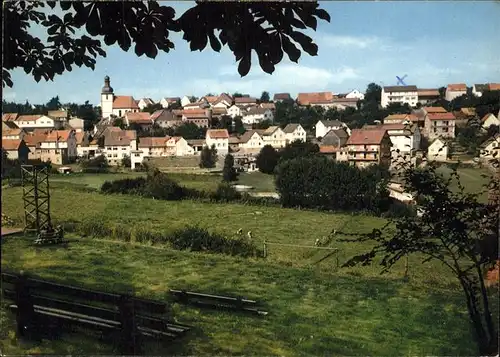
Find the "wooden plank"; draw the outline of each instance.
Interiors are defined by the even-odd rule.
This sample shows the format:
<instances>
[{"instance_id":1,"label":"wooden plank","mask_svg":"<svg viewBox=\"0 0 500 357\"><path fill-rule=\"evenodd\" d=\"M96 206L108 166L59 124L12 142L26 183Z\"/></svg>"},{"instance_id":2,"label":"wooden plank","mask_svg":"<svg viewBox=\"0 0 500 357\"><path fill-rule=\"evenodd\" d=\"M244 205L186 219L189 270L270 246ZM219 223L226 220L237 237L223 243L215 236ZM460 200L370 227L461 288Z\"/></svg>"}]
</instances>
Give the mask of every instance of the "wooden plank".
<instances>
[{"instance_id":1,"label":"wooden plank","mask_svg":"<svg viewBox=\"0 0 500 357\"><path fill-rule=\"evenodd\" d=\"M214 303L203 301L191 299L186 303L193 305L205 308L215 308L215 309L219 308L231 310L239 310L248 312L264 316L268 314L268 312L259 310L255 308L248 307L244 307L240 308L235 305L224 304L220 303Z\"/></svg>"},{"instance_id":2,"label":"wooden plank","mask_svg":"<svg viewBox=\"0 0 500 357\"><path fill-rule=\"evenodd\" d=\"M170 289L170 293L174 294L175 295L180 295L187 294L188 297L198 297L217 300L224 301L238 302L238 298L232 297L221 296L208 294L184 291ZM246 304L257 304L257 301L245 299L241 299L241 303L242 302Z\"/></svg>"}]
</instances>

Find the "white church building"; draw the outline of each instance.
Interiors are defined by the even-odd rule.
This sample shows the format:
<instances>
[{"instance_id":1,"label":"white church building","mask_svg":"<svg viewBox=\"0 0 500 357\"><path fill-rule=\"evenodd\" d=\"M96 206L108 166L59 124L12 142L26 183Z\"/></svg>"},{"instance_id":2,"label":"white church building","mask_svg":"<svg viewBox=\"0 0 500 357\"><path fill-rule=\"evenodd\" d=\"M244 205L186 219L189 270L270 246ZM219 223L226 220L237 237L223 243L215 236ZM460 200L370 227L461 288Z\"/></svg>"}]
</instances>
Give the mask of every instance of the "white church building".
<instances>
[{"instance_id":1,"label":"white church building","mask_svg":"<svg viewBox=\"0 0 500 357\"><path fill-rule=\"evenodd\" d=\"M132 96L122 96L114 95L113 89L110 85L110 80L109 76L105 76L104 81L104 85L101 92L101 104L102 118L108 118L112 115L119 117L124 117L126 112L139 112L140 110L138 103Z\"/></svg>"}]
</instances>

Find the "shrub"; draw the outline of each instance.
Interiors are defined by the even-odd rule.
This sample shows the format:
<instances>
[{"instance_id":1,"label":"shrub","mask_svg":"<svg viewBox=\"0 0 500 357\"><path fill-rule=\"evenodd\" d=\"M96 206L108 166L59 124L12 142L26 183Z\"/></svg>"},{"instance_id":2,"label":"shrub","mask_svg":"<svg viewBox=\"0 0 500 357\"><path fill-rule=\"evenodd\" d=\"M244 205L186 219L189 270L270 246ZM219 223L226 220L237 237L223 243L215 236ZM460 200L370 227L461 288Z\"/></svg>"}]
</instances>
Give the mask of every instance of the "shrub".
<instances>
[{"instance_id":1,"label":"shrub","mask_svg":"<svg viewBox=\"0 0 500 357\"><path fill-rule=\"evenodd\" d=\"M222 184L219 184L216 191L212 193L211 198L216 201L228 202L238 200L242 198L242 196L234 187L229 184L225 183L220 183Z\"/></svg>"},{"instance_id":2,"label":"shrub","mask_svg":"<svg viewBox=\"0 0 500 357\"><path fill-rule=\"evenodd\" d=\"M156 169L153 173L149 174L146 180L146 183L143 190L145 196L163 200L181 200L184 195L184 191L182 187L173 180L168 177L165 173L163 173Z\"/></svg>"},{"instance_id":3,"label":"shrub","mask_svg":"<svg viewBox=\"0 0 500 357\"><path fill-rule=\"evenodd\" d=\"M102 184L101 189L101 193L114 194L118 193L123 194L143 194L145 189L146 183L146 179L143 177L137 177L139 178L128 179L130 178L125 179L121 179L112 181L106 181Z\"/></svg>"},{"instance_id":4,"label":"shrub","mask_svg":"<svg viewBox=\"0 0 500 357\"><path fill-rule=\"evenodd\" d=\"M256 159L256 164L260 172L268 174L272 174L274 172L275 168L278 163L279 159L279 153L270 145L265 145L261 150L258 155Z\"/></svg>"},{"instance_id":5,"label":"shrub","mask_svg":"<svg viewBox=\"0 0 500 357\"><path fill-rule=\"evenodd\" d=\"M111 228L102 221L98 219L92 219L82 222L78 227L77 232L84 236L88 236L98 238L107 237L111 237L113 232Z\"/></svg>"},{"instance_id":6,"label":"shrub","mask_svg":"<svg viewBox=\"0 0 500 357\"><path fill-rule=\"evenodd\" d=\"M389 218L414 217L416 216L416 208L413 206L411 206L397 200L393 200L388 209L386 212L382 213L382 217Z\"/></svg>"},{"instance_id":7,"label":"shrub","mask_svg":"<svg viewBox=\"0 0 500 357\"><path fill-rule=\"evenodd\" d=\"M236 181L238 176L238 174L234 166L234 158L231 154L227 154L224 161L223 174L223 181L228 182Z\"/></svg>"}]
</instances>

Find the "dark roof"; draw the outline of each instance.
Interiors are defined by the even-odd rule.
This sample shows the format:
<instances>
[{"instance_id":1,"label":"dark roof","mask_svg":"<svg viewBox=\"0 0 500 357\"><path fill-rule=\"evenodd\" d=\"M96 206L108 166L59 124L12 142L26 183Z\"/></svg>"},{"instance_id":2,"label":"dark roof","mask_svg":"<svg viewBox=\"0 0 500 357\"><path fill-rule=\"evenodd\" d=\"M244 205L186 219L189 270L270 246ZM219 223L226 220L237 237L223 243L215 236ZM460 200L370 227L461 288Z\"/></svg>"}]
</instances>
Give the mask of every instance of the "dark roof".
<instances>
[{"instance_id":1,"label":"dark roof","mask_svg":"<svg viewBox=\"0 0 500 357\"><path fill-rule=\"evenodd\" d=\"M249 115L264 114L270 109L258 107L252 107L245 113L243 114L245 115Z\"/></svg>"},{"instance_id":2,"label":"dark roof","mask_svg":"<svg viewBox=\"0 0 500 357\"><path fill-rule=\"evenodd\" d=\"M340 130L329 130L325 135L325 137L329 136L334 135L340 138L344 138L346 139L349 137L346 131L342 129L338 129Z\"/></svg>"},{"instance_id":3,"label":"dark roof","mask_svg":"<svg viewBox=\"0 0 500 357\"><path fill-rule=\"evenodd\" d=\"M292 99L289 93L275 93L273 99L274 101L279 100L292 100Z\"/></svg>"},{"instance_id":4,"label":"dark roof","mask_svg":"<svg viewBox=\"0 0 500 357\"><path fill-rule=\"evenodd\" d=\"M385 86L384 89L385 92L403 92L418 91L417 86L413 85L410 85L406 86Z\"/></svg>"}]
</instances>

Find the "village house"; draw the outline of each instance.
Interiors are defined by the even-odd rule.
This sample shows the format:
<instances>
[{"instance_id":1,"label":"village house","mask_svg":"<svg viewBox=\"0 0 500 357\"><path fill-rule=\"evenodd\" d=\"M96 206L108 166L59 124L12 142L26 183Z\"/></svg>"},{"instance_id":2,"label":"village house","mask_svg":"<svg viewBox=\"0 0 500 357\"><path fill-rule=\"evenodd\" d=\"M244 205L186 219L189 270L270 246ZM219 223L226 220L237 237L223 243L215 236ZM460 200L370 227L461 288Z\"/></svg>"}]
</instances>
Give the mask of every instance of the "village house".
<instances>
[{"instance_id":1,"label":"village house","mask_svg":"<svg viewBox=\"0 0 500 357\"><path fill-rule=\"evenodd\" d=\"M114 127L108 127L103 134L104 138L104 148L103 152L109 165L114 166L121 165L123 158L131 156L131 152L137 149L137 135L135 130L124 130Z\"/></svg>"},{"instance_id":2,"label":"village house","mask_svg":"<svg viewBox=\"0 0 500 357\"><path fill-rule=\"evenodd\" d=\"M421 136L420 129L416 124L412 124L409 122L404 122L406 123L375 125L366 125L363 129L373 129L377 130L381 129L386 130L391 142L391 163L393 164L400 163L407 160L410 160L415 157L415 151L420 150Z\"/></svg>"},{"instance_id":3,"label":"village house","mask_svg":"<svg viewBox=\"0 0 500 357\"><path fill-rule=\"evenodd\" d=\"M79 132L81 132L85 130L85 120L75 117L74 117L69 120L68 121L68 125L78 133Z\"/></svg>"},{"instance_id":4,"label":"village house","mask_svg":"<svg viewBox=\"0 0 500 357\"><path fill-rule=\"evenodd\" d=\"M40 159L41 150L40 152L40 150L41 142L45 140L47 133L45 132L39 133L41 132L36 132L36 133L24 135L26 136L22 137L30 151L28 155L28 160L33 160Z\"/></svg>"},{"instance_id":5,"label":"village house","mask_svg":"<svg viewBox=\"0 0 500 357\"><path fill-rule=\"evenodd\" d=\"M273 97L273 102L277 103L280 102L293 102L293 100L289 93L275 93Z\"/></svg>"},{"instance_id":6,"label":"village house","mask_svg":"<svg viewBox=\"0 0 500 357\"><path fill-rule=\"evenodd\" d=\"M90 158L94 157L98 154L100 150L97 142L91 142L90 134L83 132L76 132L75 135L77 152L77 156L83 158Z\"/></svg>"},{"instance_id":7,"label":"village house","mask_svg":"<svg viewBox=\"0 0 500 357\"><path fill-rule=\"evenodd\" d=\"M425 124L424 131L428 138L432 140L437 137L446 137L455 138L455 121L456 119L453 113L446 112L444 113L428 113L425 117Z\"/></svg>"},{"instance_id":8,"label":"village house","mask_svg":"<svg viewBox=\"0 0 500 357\"><path fill-rule=\"evenodd\" d=\"M183 96L181 100L181 106L184 107L187 105L189 105L191 102L191 98L187 96Z\"/></svg>"},{"instance_id":9,"label":"village house","mask_svg":"<svg viewBox=\"0 0 500 357\"><path fill-rule=\"evenodd\" d=\"M409 104L411 107L415 107L418 102L418 88L414 85L409 85L407 86L388 86L382 87L381 98L381 105L384 109L391 103Z\"/></svg>"},{"instance_id":10,"label":"village house","mask_svg":"<svg viewBox=\"0 0 500 357\"><path fill-rule=\"evenodd\" d=\"M16 129L10 129L2 130L2 139L15 140L22 140L26 133L23 129L18 128Z\"/></svg>"},{"instance_id":11,"label":"village house","mask_svg":"<svg viewBox=\"0 0 500 357\"><path fill-rule=\"evenodd\" d=\"M215 106L211 108L212 118L219 118L219 119L223 116L228 116L227 109L228 108L222 107L215 107Z\"/></svg>"},{"instance_id":12,"label":"village house","mask_svg":"<svg viewBox=\"0 0 500 357\"><path fill-rule=\"evenodd\" d=\"M349 137L348 133L343 129L332 129L327 132L322 138L319 146L322 147L322 146L327 147L331 147L336 149L340 149L340 148L345 146Z\"/></svg>"},{"instance_id":13,"label":"village house","mask_svg":"<svg viewBox=\"0 0 500 357\"><path fill-rule=\"evenodd\" d=\"M61 165L67 164L73 162L76 158L78 154L77 151L76 139L74 130L51 130L46 136L43 141L40 142L39 153L40 160L45 162L49 161L54 164Z\"/></svg>"},{"instance_id":14,"label":"village house","mask_svg":"<svg viewBox=\"0 0 500 357\"><path fill-rule=\"evenodd\" d=\"M134 124L139 126L144 129L151 127L153 125L153 121L151 118L151 114L147 112L127 112L124 119L125 123L126 126L129 127Z\"/></svg>"},{"instance_id":15,"label":"village house","mask_svg":"<svg viewBox=\"0 0 500 357\"><path fill-rule=\"evenodd\" d=\"M211 104L211 107L215 109L216 108L222 108L226 109L233 105L233 98L227 94L225 93L221 93L223 94L220 94L216 101Z\"/></svg>"},{"instance_id":16,"label":"village house","mask_svg":"<svg viewBox=\"0 0 500 357\"><path fill-rule=\"evenodd\" d=\"M212 117L210 108L206 110L204 109L200 109L196 110L186 110L182 111L182 123L192 123L196 125L201 128L208 128L210 124Z\"/></svg>"},{"instance_id":17,"label":"village house","mask_svg":"<svg viewBox=\"0 0 500 357\"><path fill-rule=\"evenodd\" d=\"M181 99L178 97L163 97L159 102L159 104L163 107L161 108L167 109L173 105L177 103L178 103L180 107L180 103Z\"/></svg>"},{"instance_id":18,"label":"village house","mask_svg":"<svg viewBox=\"0 0 500 357\"><path fill-rule=\"evenodd\" d=\"M195 110L206 109L210 108L210 105L205 101L201 100L193 103L186 104L183 108L184 111Z\"/></svg>"},{"instance_id":19,"label":"village house","mask_svg":"<svg viewBox=\"0 0 500 357\"><path fill-rule=\"evenodd\" d=\"M165 137L145 137L139 138L138 150L142 151L144 157L155 157L178 156L193 155L193 149L189 146L187 142L184 138L177 136L171 137L167 136Z\"/></svg>"},{"instance_id":20,"label":"village house","mask_svg":"<svg viewBox=\"0 0 500 357\"><path fill-rule=\"evenodd\" d=\"M494 114L490 113L487 113L481 120L482 125L481 123L482 128L487 130L489 127L493 125L500 126L500 118L497 118Z\"/></svg>"},{"instance_id":21,"label":"village house","mask_svg":"<svg viewBox=\"0 0 500 357\"><path fill-rule=\"evenodd\" d=\"M260 152L260 149L264 146L264 142L262 136L255 130L248 130L240 137L239 142L239 147L245 149L258 149Z\"/></svg>"},{"instance_id":22,"label":"village house","mask_svg":"<svg viewBox=\"0 0 500 357\"><path fill-rule=\"evenodd\" d=\"M291 124L287 124L283 130L285 134L286 139L287 143L290 143L297 140L304 142L306 141L306 134L307 134L303 127L299 124L295 124L289 123Z\"/></svg>"},{"instance_id":23,"label":"village house","mask_svg":"<svg viewBox=\"0 0 500 357\"><path fill-rule=\"evenodd\" d=\"M417 90L418 94L418 102L422 104L422 105L426 105L430 103L432 103L440 99L440 94L438 89L419 89Z\"/></svg>"},{"instance_id":24,"label":"village house","mask_svg":"<svg viewBox=\"0 0 500 357\"><path fill-rule=\"evenodd\" d=\"M496 134L495 136L488 139L483 143L480 146L480 157L486 159L494 159L492 158L500 159L500 134Z\"/></svg>"},{"instance_id":25,"label":"village house","mask_svg":"<svg viewBox=\"0 0 500 357\"><path fill-rule=\"evenodd\" d=\"M256 107L250 107L246 112L242 113L242 123L246 125L250 125L259 123L266 120L272 122L274 118L272 111L269 109L262 108Z\"/></svg>"},{"instance_id":26,"label":"village house","mask_svg":"<svg viewBox=\"0 0 500 357\"><path fill-rule=\"evenodd\" d=\"M429 145L427 155L427 159L431 161L436 161L443 162L447 161L449 154L449 145L446 139L440 137L436 137Z\"/></svg>"},{"instance_id":27,"label":"village house","mask_svg":"<svg viewBox=\"0 0 500 357\"><path fill-rule=\"evenodd\" d=\"M337 120L319 120L316 125L315 128L315 132L316 138L322 138L328 131L333 130L338 130L343 129L349 134L350 134L350 130L345 123L341 122Z\"/></svg>"},{"instance_id":28,"label":"village house","mask_svg":"<svg viewBox=\"0 0 500 357\"><path fill-rule=\"evenodd\" d=\"M217 150L217 155L226 155L229 150L229 134L227 129L209 129L206 133L205 142L206 140L206 144L210 149L214 145Z\"/></svg>"},{"instance_id":29,"label":"village house","mask_svg":"<svg viewBox=\"0 0 500 357\"><path fill-rule=\"evenodd\" d=\"M445 99L448 101L452 101L454 99L463 95L467 94L467 88L466 84L462 83L458 83L460 84L449 84L446 89Z\"/></svg>"},{"instance_id":30,"label":"village house","mask_svg":"<svg viewBox=\"0 0 500 357\"><path fill-rule=\"evenodd\" d=\"M263 131L261 135L264 143L264 145L270 145L275 148L283 148L286 146L287 142L286 135L283 131L279 126L270 126L270 127Z\"/></svg>"},{"instance_id":31,"label":"village house","mask_svg":"<svg viewBox=\"0 0 500 357\"><path fill-rule=\"evenodd\" d=\"M227 109L227 115L228 115L234 119L234 118L238 116L243 117L243 115L247 112L247 108L239 105L233 105Z\"/></svg>"},{"instance_id":32,"label":"village house","mask_svg":"<svg viewBox=\"0 0 500 357\"><path fill-rule=\"evenodd\" d=\"M2 138L2 149L6 154L7 158L11 160L18 160L22 163L27 163L29 156L30 150L23 139L6 139Z\"/></svg>"},{"instance_id":33,"label":"village house","mask_svg":"<svg viewBox=\"0 0 500 357\"><path fill-rule=\"evenodd\" d=\"M331 108L332 106L338 110L344 110L348 108L349 107L357 109L357 104L359 100L358 98L349 98L337 96L333 96Z\"/></svg>"},{"instance_id":34,"label":"village house","mask_svg":"<svg viewBox=\"0 0 500 357\"><path fill-rule=\"evenodd\" d=\"M130 112L139 112L139 107L137 101L131 96L122 96L114 95L113 89L110 85L110 80L109 76L105 76L104 83L101 92L101 110L103 118L108 118L114 115L118 117L122 117L125 113Z\"/></svg>"},{"instance_id":35,"label":"village house","mask_svg":"<svg viewBox=\"0 0 500 357\"><path fill-rule=\"evenodd\" d=\"M353 99L364 100L365 95L363 93L356 89L354 89L347 93L343 94L338 94L338 97L341 98Z\"/></svg>"},{"instance_id":36,"label":"village house","mask_svg":"<svg viewBox=\"0 0 500 357\"><path fill-rule=\"evenodd\" d=\"M237 105L245 107L253 106L257 106L257 99L253 97L248 96L244 96L242 97L235 97L234 100L234 104Z\"/></svg>"},{"instance_id":37,"label":"village house","mask_svg":"<svg viewBox=\"0 0 500 357\"><path fill-rule=\"evenodd\" d=\"M18 113L3 113L2 116L2 121L3 123L10 122L15 122L19 115Z\"/></svg>"},{"instance_id":38,"label":"village house","mask_svg":"<svg viewBox=\"0 0 500 357\"><path fill-rule=\"evenodd\" d=\"M177 126L182 124L182 116L178 116L173 113L172 111L164 109L161 109L156 111L152 113L150 117L154 124L157 124L159 127L164 128L168 128Z\"/></svg>"},{"instance_id":39,"label":"village house","mask_svg":"<svg viewBox=\"0 0 500 357\"><path fill-rule=\"evenodd\" d=\"M197 101L199 102L203 102L209 106L210 107L218 100L218 96L209 95L207 96L202 97Z\"/></svg>"},{"instance_id":40,"label":"village house","mask_svg":"<svg viewBox=\"0 0 500 357\"><path fill-rule=\"evenodd\" d=\"M67 111L65 110L51 110L53 111L48 111L47 116L57 121L66 122L68 121L69 115Z\"/></svg>"},{"instance_id":41,"label":"village house","mask_svg":"<svg viewBox=\"0 0 500 357\"><path fill-rule=\"evenodd\" d=\"M353 129L351 135L347 141L346 145L348 153L348 159L349 163L361 168L376 164L389 167L391 162L391 141L385 129L372 129L368 130L362 129Z\"/></svg>"},{"instance_id":42,"label":"village house","mask_svg":"<svg viewBox=\"0 0 500 357\"><path fill-rule=\"evenodd\" d=\"M414 114L391 114L389 115L383 119L383 124L400 124L406 122L411 122L417 124L421 123L423 128L424 124L424 120L423 116L421 121L418 116Z\"/></svg>"},{"instance_id":43,"label":"village house","mask_svg":"<svg viewBox=\"0 0 500 357\"><path fill-rule=\"evenodd\" d=\"M491 91L499 91L500 89L500 83L489 83L488 86L488 90Z\"/></svg>"},{"instance_id":44,"label":"village house","mask_svg":"<svg viewBox=\"0 0 500 357\"><path fill-rule=\"evenodd\" d=\"M275 112L276 108L275 103L260 103L259 106L261 108L268 109L272 111L273 112Z\"/></svg>"},{"instance_id":45,"label":"village house","mask_svg":"<svg viewBox=\"0 0 500 357\"><path fill-rule=\"evenodd\" d=\"M138 103L138 107L142 110L147 107L151 105L153 105L156 103L150 98L141 98Z\"/></svg>"},{"instance_id":46,"label":"village house","mask_svg":"<svg viewBox=\"0 0 500 357\"><path fill-rule=\"evenodd\" d=\"M229 145L229 152L234 152L239 150L239 146L240 140L238 136L230 136L229 139L228 143Z\"/></svg>"},{"instance_id":47,"label":"village house","mask_svg":"<svg viewBox=\"0 0 500 357\"><path fill-rule=\"evenodd\" d=\"M187 144L191 147L193 151L193 155L200 155L200 154L202 150L205 145L205 140L203 139L189 139L188 141L187 139Z\"/></svg>"},{"instance_id":48,"label":"village house","mask_svg":"<svg viewBox=\"0 0 500 357\"><path fill-rule=\"evenodd\" d=\"M64 124L60 121L41 114L36 114L32 115L20 115L13 121L18 127L26 130L27 131L32 131L35 129L60 129Z\"/></svg>"},{"instance_id":49,"label":"village house","mask_svg":"<svg viewBox=\"0 0 500 357\"><path fill-rule=\"evenodd\" d=\"M333 102L333 92L313 92L311 93L299 93L297 99L297 104L300 106L317 106L322 107L326 109L331 108L335 106Z\"/></svg>"}]
</instances>

